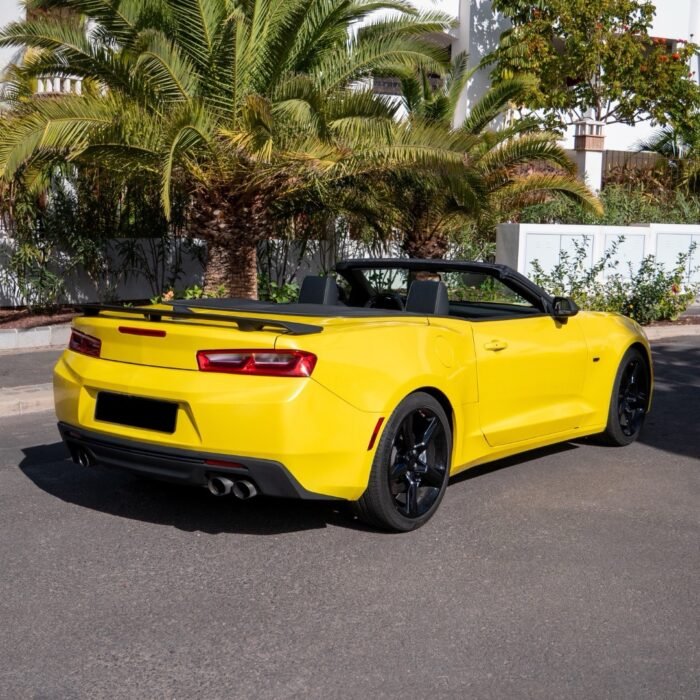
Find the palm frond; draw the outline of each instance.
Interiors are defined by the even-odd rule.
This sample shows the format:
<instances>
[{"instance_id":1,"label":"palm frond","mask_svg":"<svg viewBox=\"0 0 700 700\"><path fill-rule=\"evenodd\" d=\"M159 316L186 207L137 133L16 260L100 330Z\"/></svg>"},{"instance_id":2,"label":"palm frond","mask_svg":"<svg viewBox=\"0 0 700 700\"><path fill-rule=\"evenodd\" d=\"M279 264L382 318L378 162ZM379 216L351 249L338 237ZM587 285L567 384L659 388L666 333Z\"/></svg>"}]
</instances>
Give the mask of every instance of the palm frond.
<instances>
[{"instance_id":1,"label":"palm frond","mask_svg":"<svg viewBox=\"0 0 700 700\"><path fill-rule=\"evenodd\" d=\"M136 62L136 68L141 74L145 83L165 102L178 102L190 100L197 95L199 83L194 68L186 57L182 55L176 44L159 33L151 37L148 48L140 54Z\"/></svg>"},{"instance_id":2,"label":"palm frond","mask_svg":"<svg viewBox=\"0 0 700 700\"><path fill-rule=\"evenodd\" d=\"M177 28L177 40L187 58L204 75L211 61L213 53L215 40L220 24L226 21L226 3L215 0L168 0Z\"/></svg>"},{"instance_id":3,"label":"palm frond","mask_svg":"<svg viewBox=\"0 0 700 700\"><path fill-rule=\"evenodd\" d=\"M209 148L211 142L210 135L202 131L197 124L185 124L175 132L167 149L164 153L160 167L161 181L161 200L166 217L170 218L171 206L171 195L173 171L178 162L182 162L186 157L196 149Z\"/></svg>"},{"instance_id":4,"label":"palm frond","mask_svg":"<svg viewBox=\"0 0 700 700\"><path fill-rule=\"evenodd\" d=\"M411 71L417 64L424 66L428 70L439 72L445 64L446 52L438 46L417 38L390 35L386 37L377 37L369 41L358 39L351 40L347 45L329 52L318 62L317 73L324 90L331 90L345 86L354 81L368 77L373 72L387 71L396 65Z\"/></svg>"},{"instance_id":5,"label":"palm frond","mask_svg":"<svg viewBox=\"0 0 700 700\"><path fill-rule=\"evenodd\" d=\"M371 91L350 90L343 91L329 99L325 105L325 115L329 128L335 137L347 145L351 144L385 142L389 140L394 129L397 107L389 98L375 96Z\"/></svg>"},{"instance_id":6,"label":"palm frond","mask_svg":"<svg viewBox=\"0 0 700 700\"><path fill-rule=\"evenodd\" d=\"M447 97L449 105L449 112L450 116L454 116L460 99L467 85L477 68L469 69L468 66L469 55L465 52L461 52L452 59L450 72L448 76Z\"/></svg>"},{"instance_id":7,"label":"palm frond","mask_svg":"<svg viewBox=\"0 0 700 700\"><path fill-rule=\"evenodd\" d=\"M97 23L109 36L111 40L123 46L132 46L136 31L135 24L136 17L133 12L141 3L137 3L133 0L126 2L116 2L108 0L35 0L27 3L29 8L68 10L76 16L85 16ZM133 15L127 14L130 9Z\"/></svg>"},{"instance_id":8,"label":"palm frond","mask_svg":"<svg viewBox=\"0 0 700 700\"><path fill-rule=\"evenodd\" d=\"M470 133L478 133L485 128L504 111L510 102L516 101L523 97L527 90L531 89L533 83L531 79L523 77L505 80L490 88L474 106L470 113L461 125L461 129Z\"/></svg>"},{"instance_id":9,"label":"palm frond","mask_svg":"<svg viewBox=\"0 0 700 700\"><path fill-rule=\"evenodd\" d=\"M494 202L499 208L506 207L520 206L533 202L533 197L539 196L543 200L549 198L554 194L560 194L583 206L592 212L599 215L603 213L603 207L599 199L579 180L574 177L550 174L542 174L516 178L497 191Z\"/></svg>"},{"instance_id":10,"label":"palm frond","mask_svg":"<svg viewBox=\"0 0 700 700\"><path fill-rule=\"evenodd\" d=\"M13 119L8 119L0 139L0 176L11 178L22 164L31 160L38 152L60 154L68 158L75 157L88 145L91 136L97 131L107 129L113 123L114 103L110 99L77 98L63 102L46 100L37 105L33 111Z\"/></svg>"},{"instance_id":11,"label":"palm frond","mask_svg":"<svg viewBox=\"0 0 700 700\"><path fill-rule=\"evenodd\" d=\"M655 131L646 139L638 141L635 145L635 150L640 151L649 151L654 152L669 158L682 158L686 156L690 150L689 146L676 131L671 128L667 127Z\"/></svg>"},{"instance_id":12,"label":"palm frond","mask_svg":"<svg viewBox=\"0 0 700 700\"><path fill-rule=\"evenodd\" d=\"M576 173L576 167L564 150L557 143L554 137L547 133L540 133L526 135L499 145L478 158L475 164L479 171L488 176L494 184L504 182L509 178L511 170L516 166L537 163L553 166L569 174Z\"/></svg>"},{"instance_id":13,"label":"palm frond","mask_svg":"<svg viewBox=\"0 0 700 700\"><path fill-rule=\"evenodd\" d=\"M73 20L67 22L47 19L10 24L0 31L0 46L21 45L34 51L27 51L18 70L25 77L57 76L69 76L93 80L113 89L132 94L139 91L131 74L131 67L128 62L108 48L91 42L80 22Z\"/></svg>"}]
</instances>

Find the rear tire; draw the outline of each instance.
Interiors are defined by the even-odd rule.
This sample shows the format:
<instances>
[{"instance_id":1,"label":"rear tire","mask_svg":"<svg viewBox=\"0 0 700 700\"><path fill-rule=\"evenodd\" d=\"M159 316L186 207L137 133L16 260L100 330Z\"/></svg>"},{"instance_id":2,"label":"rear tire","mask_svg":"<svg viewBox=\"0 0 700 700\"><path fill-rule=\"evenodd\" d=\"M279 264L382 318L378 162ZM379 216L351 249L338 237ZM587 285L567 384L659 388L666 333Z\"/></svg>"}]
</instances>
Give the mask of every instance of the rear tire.
<instances>
[{"instance_id":1,"label":"rear tire","mask_svg":"<svg viewBox=\"0 0 700 700\"><path fill-rule=\"evenodd\" d=\"M623 357L617 372L610 401L607 429L600 435L601 442L608 445L617 446L627 446L637 439L642 429L648 406L650 387L650 373L647 359L638 348L630 348Z\"/></svg>"},{"instance_id":2,"label":"rear tire","mask_svg":"<svg viewBox=\"0 0 700 700\"><path fill-rule=\"evenodd\" d=\"M408 532L425 524L435 513L444 495L449 478L452 438L449 421L440 403L432 396L423 392L416 392L405 398L391 415L377 447L366 491L355 505L360 518L369 525L397 532Z\"/></svg>"}]
</instances>

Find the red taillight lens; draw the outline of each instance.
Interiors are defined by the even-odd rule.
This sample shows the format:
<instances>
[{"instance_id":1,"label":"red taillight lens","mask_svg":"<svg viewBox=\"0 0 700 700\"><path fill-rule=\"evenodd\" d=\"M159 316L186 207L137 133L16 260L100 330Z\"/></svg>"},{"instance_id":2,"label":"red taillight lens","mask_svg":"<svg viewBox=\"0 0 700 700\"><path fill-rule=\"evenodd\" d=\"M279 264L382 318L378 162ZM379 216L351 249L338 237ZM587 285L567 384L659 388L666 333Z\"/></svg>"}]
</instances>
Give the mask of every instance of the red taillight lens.
<instances>
[{"instance_id":1,"label":"red taillight lens","mask_svg":"<svg viewBox=\"0 0 700 700\"><path fill-rule=\"evenodd\" d=\"M120 333L140 336L155 337L166 337L166 331L162 330L148 329L135 327L123 326L119 326L118 329Z\"/></svg>"},{"instance_id":2,"label":"red taillight lens","mask_svg":"<svg viewBox=\"0 0 700 700\"><path fill-rule=\"evenodd\" d=\"M79 353L94 357L100 357L101 347L101 340L97 338L81 332L72 328L71 336L69 342L69 349Z\"/></svg>"},{"instance_id":3,"label":"red taillight lens","mask_svg":"<svg viewBox=\"0 0 700 700\"><path fill-rule=\"evenodd\" d=\"M269 376L309 377L312 373L318 358L312 353L296 350L247 350L202 350L197 353L197 360L200 371Z\"/></svg>"}]
</instances>

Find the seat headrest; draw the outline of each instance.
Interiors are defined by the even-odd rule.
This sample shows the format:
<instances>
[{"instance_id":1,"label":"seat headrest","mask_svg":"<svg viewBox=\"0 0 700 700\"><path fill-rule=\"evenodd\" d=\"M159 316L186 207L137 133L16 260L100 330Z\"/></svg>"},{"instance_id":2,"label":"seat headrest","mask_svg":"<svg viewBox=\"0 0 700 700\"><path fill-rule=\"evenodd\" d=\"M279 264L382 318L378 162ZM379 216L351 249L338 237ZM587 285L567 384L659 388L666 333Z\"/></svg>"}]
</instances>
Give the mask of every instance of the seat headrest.
<instances>
[{"instance_id":1,"label":"seat headrest","mask_svg":"<svg viewBox=\"0 0 700 700\"><path fill-rule=\"evenodd\" d=\"M409 289L405 307L406 311L416 313L435 315L449 315L449 300L446 286L442 281L423 280L415 280L411 285Z\"/></svg>"},{"instance_id":2,"label":"seat headrest","mask_svg":"<svg viewBox=\"0 0 700 700\"><path fill-rule=\"evenodd\" d=\"M309 275L304 278L299 295L299 303L333 305L338 303L339 295L338 285L332 277L314 276Z\"/></svg>"}]
</instances>

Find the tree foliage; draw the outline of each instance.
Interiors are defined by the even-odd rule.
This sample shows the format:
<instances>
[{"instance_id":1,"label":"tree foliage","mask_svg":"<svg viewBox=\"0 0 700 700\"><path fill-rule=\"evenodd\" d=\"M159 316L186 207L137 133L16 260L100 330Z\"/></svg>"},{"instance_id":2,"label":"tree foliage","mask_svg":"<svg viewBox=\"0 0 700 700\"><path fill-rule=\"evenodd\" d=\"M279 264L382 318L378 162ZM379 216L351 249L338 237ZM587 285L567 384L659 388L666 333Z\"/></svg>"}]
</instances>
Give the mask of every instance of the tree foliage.
<instances>
[{"instance_id":1,"label":"tree foliage","mask_svg":"<svg viewBox=\"0 0 700 700\"><path fill-rule=\"evenodd\" d=\"M700 93L695 77L689 73L689 60L695 53L697 46L670 38L655 38L649 35L655 11L654 3L649 0L538 0L534 2L519 0L493 0L493 7L511 20L512 28L502 36L499 47L488 60L494 67L493 77L498 82L523 73L535 75L537 83L527 97L525 106L546 111L552 122L560 126L572 119L579 119L588 113L600 122L633 124L650 117L658 124L672 123L686 129L700 104Z\"/></svg>"},{"instance_id":2,"label":"tree foliage","mask_svg":"<svg viewBox=\"0 0 700 700\"><path fill-rule=\"evenodd\" d=\"M586 209L600 214L600 203L575 175L575 167L557 141L556 135L543 130L539 120L528 118L518 119L506 128L495 128L495 124L512 103L523 98L533 84L531 79L519 77L504 81L489 89L473 107L462 123L453 128L457 99L473 71L467 70L467 56L462 54L455 57L440 87L434 88L425 69L419 68L402 79L403 103L408 115L407 122L410 132L428 134L455 150L468 166L471 183L468 188L446 187L441 179L406 170L386 174L378 180L357 184L344 207L354 214L365 217L382 236L387 237L398 230L403 249L410 257L429 258L444 257L452 240L458 238L468 227L475 228L479 237L487 239L494 234L497 221L509 218L524 205L543 201L558 192Z\"/></svg>"},{"instance_id":3,"label":"tree foliage","mask_svg":"<svg viewBox=\"0 0 700 700\"><path fill-rule=\"evenodd\" d=\"M61 162L88 163L131 174L142 173L158 180L164 212L169 215L174 187L186 190L191 198L191 233L208 241L207 286L243 295L255 294L255 251L258 240L271 234L276 218L293 215L297 207L306 207L322 184L399 164L428 168L439 162L444 172L455 173L461 161L437 142L418 144L410 134L395 134L394 107L365 86L373 71L392 72L423 64L439 71L447 53L423 38L450 25L450 19L438 12L420 13L404 0L32 0L31 7L72 9L68 18L36 15L0 30L0 45L29 48L15 75L16 109L0 135L0 174L9 179L21 168L29 180ZM25 81L45 76L82 78L84 96L67 98L26 97ZM373 19L376 10L394 10L390 19ZM361 20L369 24L363 32L351 33L350 29Z\"/></svg>"}]
</instances>

